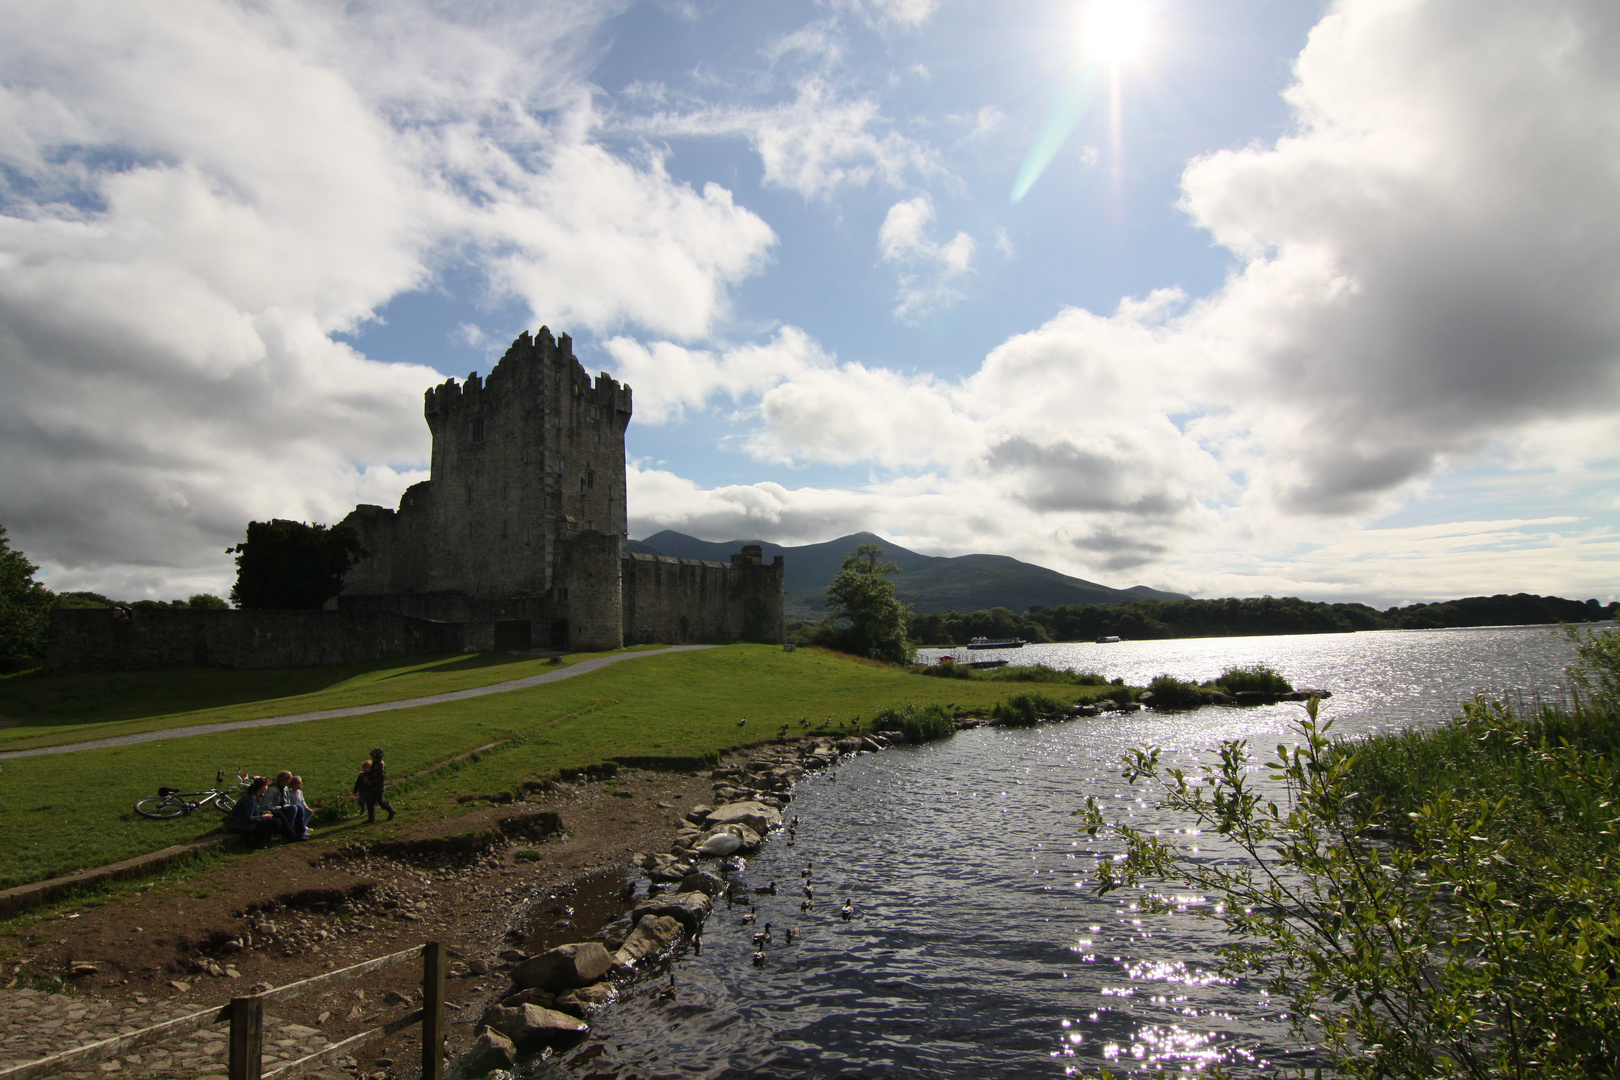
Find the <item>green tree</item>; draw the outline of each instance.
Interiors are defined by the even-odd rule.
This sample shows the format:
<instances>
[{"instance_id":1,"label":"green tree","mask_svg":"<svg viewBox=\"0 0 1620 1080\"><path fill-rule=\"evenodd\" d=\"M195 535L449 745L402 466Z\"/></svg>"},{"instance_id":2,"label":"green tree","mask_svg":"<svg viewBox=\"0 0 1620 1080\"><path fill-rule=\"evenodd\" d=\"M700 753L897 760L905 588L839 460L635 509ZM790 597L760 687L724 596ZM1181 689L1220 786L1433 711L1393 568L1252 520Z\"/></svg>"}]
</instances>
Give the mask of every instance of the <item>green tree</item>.
<instances>
[{"instance_id":1,"label":"green tree","mask_svg":"<svg viewBox=\"0 0 1620 1080\"><path fill-rule=\"evenodd\" d=\"M21 552L10 549L5 527L0 525L0 663L13 663L30 660L43 655L50 611L54 601L53 594L32 578L37 568Z\"/></svg>"},{"instance_id":2,"label":"green tree","mask_svg":"<svg viewBox=\"0 0 1620 1080\"><path fill-rule=\"evenodd\" d=\"M349 568L367 553L352 530L345 526L330 527L274 518L271 522L249 522L245 541L226 551L235 554L238 574L230 599L241 608L270 609L318 609L341 592L343 579Z\"/></svg>"},{"instance_id":3,"label":"green tree","mask_svg":"<svg viewBox=\"0 0 1620 1080\"><path fill-rule=\"evenodd\" d=\"M201 609L220 610L229 608L227 602L220 597L210 594L194 594L189 599L186 606L193 609Z\"/></svg>"},{"instance_id":4,"label":"green tree","mask_svg":"<svg viewBox=\"0 0 1620 1080\"><path fill-rule=\"evenodd\" d=\"M897 600L895 584L889 579L900 570L894 563L879 561L884 550L877 544L860 544L856 551L845 556L839 573L827 589L827 613L825 624L836 636L845 650L854 654L895 663L906 663L910 658L913 649L905 636L910 607Z\"/></svg>"}]
</instances>

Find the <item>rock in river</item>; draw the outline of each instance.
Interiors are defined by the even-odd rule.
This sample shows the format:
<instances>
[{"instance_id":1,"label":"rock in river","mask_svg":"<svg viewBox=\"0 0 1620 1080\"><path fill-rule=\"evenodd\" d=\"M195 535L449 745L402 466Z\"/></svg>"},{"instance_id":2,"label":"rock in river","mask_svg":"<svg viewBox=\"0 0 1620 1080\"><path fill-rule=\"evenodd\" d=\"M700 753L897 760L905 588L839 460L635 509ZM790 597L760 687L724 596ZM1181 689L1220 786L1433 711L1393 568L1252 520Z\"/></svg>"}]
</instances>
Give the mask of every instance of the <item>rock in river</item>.
<instances>
[{"instance_id":1,"label":"rock in river","mask_svg":"<svg viewBox=\"0 0 1620 1080\"><path fill-rule=\"evenodd\" d=\"M651 898L636 906L632 914L633 920L639 921L649 916L661 916L674 918L689 932L696 932L712 909L712 899L700 890Z\"/></svg>"},{"instance_id":2,"label":"rock in river","mask_svg":"<svg viewBox=\"0 0 1620 1080\"><path fill-rule=\"evenodd\" d=\"M733 824L745 825L762 837L771 829L782 827L782 815L777 809L757 801L748 800L721 805L709 813L706 824L711 831L722 825Z\"/></svg>"},{"instance_id":3,"label":"rock in river","mask_svg":"<svg viewBox=\"0 0 1620 1080\"><path fill-rule=\"evenodd\" d=\"M613 957L600 942L582 942L557 947L523 962L512 970L511 976L513 983L523 987L538 987L554 993L589 985L603 977L612 965Z\"/></svg>"}]
</instances>

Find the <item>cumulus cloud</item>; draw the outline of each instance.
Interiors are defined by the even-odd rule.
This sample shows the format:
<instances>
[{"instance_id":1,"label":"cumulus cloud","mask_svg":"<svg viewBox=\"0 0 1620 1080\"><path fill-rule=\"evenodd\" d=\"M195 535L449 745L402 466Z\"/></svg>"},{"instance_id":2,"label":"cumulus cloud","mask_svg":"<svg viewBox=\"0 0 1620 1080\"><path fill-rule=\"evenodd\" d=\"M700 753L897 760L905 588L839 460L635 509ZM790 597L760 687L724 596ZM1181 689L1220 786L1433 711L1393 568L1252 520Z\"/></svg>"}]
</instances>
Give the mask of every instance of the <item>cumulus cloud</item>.
<instances>
[{"instance_id":1,"label":"cumulus cloud","mask_svg":"<svg viewBox=\"0 0 1620 1080\"><path fill-rule=\"evenodd\" d=\"M591 32L618 9L614 4L482 5L475 10L404 4L373 8L308 0L249 7L209 0L155 3L0 4L0 324L0 459L0 507L13 540L47 568L52 583L168 593L229 582L224 550L251 517L290 516L333 520L359 499L390 503L427 455L419 394L438 377L426 368L378 363L333 340L396 295L425 285L446 256L469 257L488 268L493 290L522 298L546 318L605 331L627 325L680 340L702 335L724 314L728 286L757 270L775 235L714 184L699 190L671 178L657 158L617 159L592 142L596 122L583 76Z\"/></svg>"},{"instance_id":2,"label":"cumulus cloud","mask_svg":"<svg viewBox=\"0 0 1620 1080\"><path fill-rule=\"evenodd\" d=\"M727 394L734 402L761 394L787 379L832 363L832 359L802 329L782 326L769 342L743 345L719 352L691 349L663 340L648 345L621 335L604 344L614 363L614 375L634 387L635 405L633 423L660 425L683 418L687 410L703 410L717 394Z\"/></svg>"},{"instance_id":3,"label":"cumulus cloud","mask_svg":"<svg viewBox=\"0 0 1620 1080\"><path fill-rule=\"evenodd\" d=\"M730 105L626 118L618 122L622 130L661 137L746 137L760 157L766 185L795 191L808 199L827 198L843 187L865 187L875 182L899 188L909 176L926 178L944 171L937 151L896 131L870 97L845 98L833 83L819 76L800 81L793 101L767 107Z\"/></svg>"},{"instance_id":4,"label":"cumulus cloud","mask_svg":"<svg viewBox=\"0 0 1620 1080\"><path fill-rule=\"evenodd\" d=\"M931 198L925 194L891 206L879 231L879 246L884 259L904 267L899 278L899 302L895 310L896 317L907 322L916 322L933 310L961 298L958 282L972 271L977 244L967 233L958 231L952 239L943 243L935 241L927 234L936 214Z\"/></svg>"}]
</instances>

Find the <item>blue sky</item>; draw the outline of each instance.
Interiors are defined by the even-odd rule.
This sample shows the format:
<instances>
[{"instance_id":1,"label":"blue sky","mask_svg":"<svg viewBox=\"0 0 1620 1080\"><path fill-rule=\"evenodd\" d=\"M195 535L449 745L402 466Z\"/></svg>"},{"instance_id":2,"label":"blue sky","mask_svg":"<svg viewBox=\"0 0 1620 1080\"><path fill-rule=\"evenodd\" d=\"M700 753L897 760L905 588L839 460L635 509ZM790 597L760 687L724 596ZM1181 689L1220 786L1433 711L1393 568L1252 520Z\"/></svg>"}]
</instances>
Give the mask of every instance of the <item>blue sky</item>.
<instances>
[{"instance_id":1,"label":"blue sky","mask_svg":"<svg viewBox=\"0 0 1620 1080\"><path fill-rule=\"evenodd\" d=\"M1611 210L1620 194L1619 14L1606 2L1162 0L992 4L907 1L341 5L315 2L64 3L7 7L0 65L0 521L56 587L164 597L229 588L228 546L251 518L339 519L357 500L390 504L426 467L420 391L442 377L487 371L516 333L543 324L573 335L582 362L631 382L638 411L629 433L631 529L804 544L867 528L929 553L1001 552L1112 585L1148 584L1203 596L1285 594L1386 603L1518 590L1607 599L1620 595L1620 228ZM1141 26L1138 48L1098 52L1108 16ZM1016 202L1013 184L1044 132L1051 161Z\"/></svg>"}]
</instances>

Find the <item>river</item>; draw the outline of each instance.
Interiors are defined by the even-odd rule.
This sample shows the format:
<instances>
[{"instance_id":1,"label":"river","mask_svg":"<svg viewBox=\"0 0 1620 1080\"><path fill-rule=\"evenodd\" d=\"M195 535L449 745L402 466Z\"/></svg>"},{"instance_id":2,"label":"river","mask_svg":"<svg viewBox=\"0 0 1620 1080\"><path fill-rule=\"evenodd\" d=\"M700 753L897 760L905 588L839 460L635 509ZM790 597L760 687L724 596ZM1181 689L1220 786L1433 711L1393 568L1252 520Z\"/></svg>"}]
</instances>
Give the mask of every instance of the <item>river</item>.
<instances>
[{"instance_id":1,"label":"river","mask_svg":"<svg viewBox=\"0 0 1620 1080\"><path fill-rule=\"evenodd\" d=\"M1287 736L1298 705L1206 709L1180 715L1124 714L1026 729L977 729L934 744L859 755L800 784L788 812L801 820L794 844L779 832L743 871L750 886L777 880L779 895L757 897L757 923L747 927L721 904L709 921L701 957L684 950L656 978L675 977L674 997L660 997L649 979L596 1019L590 1042L568 1053L524 1066L536 1078L773 1077L1059 1077L1107 1065L1118 1074L1141 1075L1156 1067L1191 1073L1217 1060L1238 1076L1318 1063L1290 1038L1282 1004L1254 983L1221 979L1213 971L1220 930L1191 913L1207 899L1185 895L1183 912L1149 919L1135 910L1129 893L1100 897L1090 887L1091 852L1071 813L1091 794L1137 826L1174 828L1119 776L1118 759L1132 745L1157 744L1172 761L1191 761L1225 739L1250 738L1264 749ZM1162 673L1203 681L1232 664L1270 663L1298 686L1329 689L1335 732L1353 735L1394 726L1440 724L1473 694L1558 698L1573 649L1556 627L1523 627L1034 646L982 655L1094 671L1139 685ZM752 964L752 935L769 921L773 938L762 967ZM801 872L811 863L816 908L801 912ZM838 916L844 898L854 901L855 918ZM790 925L799 940L782 944Z\"/></svg>"}]
</instances>

